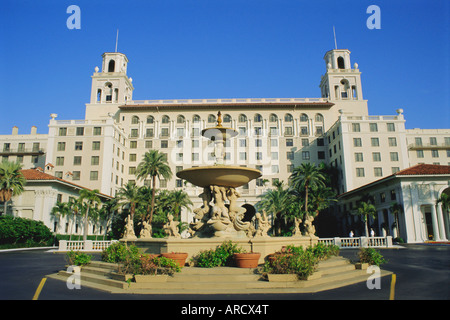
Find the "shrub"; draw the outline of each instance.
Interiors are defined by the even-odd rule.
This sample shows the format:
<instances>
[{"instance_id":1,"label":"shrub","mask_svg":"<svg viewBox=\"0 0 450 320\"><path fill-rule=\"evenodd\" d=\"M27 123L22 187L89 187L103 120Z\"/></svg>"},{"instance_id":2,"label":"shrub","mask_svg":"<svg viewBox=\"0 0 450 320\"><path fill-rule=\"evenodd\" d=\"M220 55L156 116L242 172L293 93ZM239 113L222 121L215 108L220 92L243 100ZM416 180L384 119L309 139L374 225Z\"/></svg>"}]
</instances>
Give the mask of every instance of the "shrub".
<instances>
[{"instance_id":1,"label":"shrub","mask_svg":"<svg viewBox=\"0 0 450 320\"><path fill-rule=\"evenodd\" d=\"M314 256L313 252L310 250L301 251L299 250L294 254L285 254L275 255L264 264L263 271L264 272L272 274L297 274L300 279L305 279L315 271L318 263L318 258Z\"/></svg>"},{"instance_id":2,"label":"shrub","mask_svg":"<svg viewBox=\"0 0 450 320\"><path fill-rule=\"evenodd\" d=\"M92 255L90 255L77 251L70 251L66 253L66 258L69 265L74 265L81 266L89 264L92 258Z\"/></svg>"},{"instance_id":3,"label":"shrub","mask_svg":"<svg viewBox=\"0 0 450 320\"><path fill-rule=\"evenodd\" d=\"M207 268L222 266L231 266L233 263L233 257L234 253L241 253L243 250L236 245L238 244L233 244L231 240L224 242L215 249L205 250L201 251L198 255L192 258L191 259L195 266Z\"/></svg>"},{"instance_id":4,"label":"shrub","mask_svg":"<svg viewBox=\"0 0 450 320\"><path fill-rule=\"evenodd\" d=\"M45 244L46 245L50 244L53 240L53 236L49 228L41 221L17 217L5 216L0 216L0 244L26 244L30 246Z\"/></svg>"},{"instance_id":5,"label":"shrub","mask_svg":"<svg viewBox=\"0 0 450 320\"><path fill-rule=\"evenodd\" d=\"M139 263L134 264L135 267L138 267L131 273L137 274L141 274L145 275L147 274L152 275L163 274L167 274L171 275L176 272L180 272L181 268L174 260L159 256L144 254L139 257Z\"/></svg>"},{"instance_id":6,"label":"shrub","mask_svg":"<svg viewBox=\"0 0 450 320\"><path fill-rule=\"evenodd\" d=\"M361 248L358 253L358 257L359 257L361 263L367 263L370 265L374 265L379 266L382 264L387 262L383 257L380 252L373 248Z\"/></svg>"},{"instance_id":7,"label":"shrub","mask_svg":"<svg viewBox=\"0 0 450 320\"><path fill-rule=\"evenodd\" d=\"M101 259L102 261L112 263L118 263L130 260L134 260L138 258L140 254L138 248L132 245L127 246L121 242L115 242L102 252Z\"/></svg>"}]
</instances>

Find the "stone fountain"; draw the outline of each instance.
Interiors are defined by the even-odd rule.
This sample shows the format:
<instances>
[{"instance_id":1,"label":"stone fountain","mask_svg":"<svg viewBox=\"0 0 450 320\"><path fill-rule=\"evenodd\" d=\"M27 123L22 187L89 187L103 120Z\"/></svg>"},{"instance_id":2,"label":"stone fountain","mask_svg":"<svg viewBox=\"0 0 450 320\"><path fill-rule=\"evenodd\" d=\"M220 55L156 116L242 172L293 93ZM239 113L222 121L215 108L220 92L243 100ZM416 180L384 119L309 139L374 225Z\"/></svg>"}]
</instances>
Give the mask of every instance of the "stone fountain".
<instances>
[{"instance_id":1,"label":"stone fountain","mask_svg":"<svg viewBox=\"0 0 450 320\"><path fill-rule=\"evenodd\" d=\"M177 223L170 221L164 228L169 236L167 238L133 237L121 239L122 241L134 244L146 253L185 252L192 256L203 250L215 248L226 240L231 240L247 251L256 251L261 253L260 263L264 261L265 256L278 250L287 245L301 245L305 247L317 243L317 236L303 236L299 234L293 237L270 237L267 233L270 226L265 213L256 213L255 218L258 223L258 230L254 228L250 221L243 221L244 215L247 209L238 205L237 201L240 196L236 189L261 176L261 171L251 168L228 165L224 165L224 146L226 141L238 135L236 130L222 126L221 112L219 112L216 126L202 130L202 136L207 138L214 142L214 153L216 160L214 165L190 168L177 172L177 177L183 179L196 186L203 188L203 192L198 196L202 199L202 206L193 210L194 214L194 221L190 225L189 232L192 237L183 239L178 232Z\"/></svg>"},{"instance_id":2,"label":"stone fountain","mask_svg":"<svg viewBox=\"0 0 450 320\"><path fill-rule=\"evenodd\" d=\"M226 141L239 133L236 130L222 126L221 112L219 112L216 126L202 130L202 135L214 142L214 154L217 162L212 166L196 167L179 171L177 177L185 180L196 186L203 188L203 192L200 196L203 201L202 207L195 209L195 222L190 225L190 232L195 237L225 237L242 238L247 237L249 230L250 222L244 222L243 220L246 209L237 205L237 199L241 196L235 189L261 176L261 171L252 168L224 165L224 146Z\"/></svg>"}]
</instances>

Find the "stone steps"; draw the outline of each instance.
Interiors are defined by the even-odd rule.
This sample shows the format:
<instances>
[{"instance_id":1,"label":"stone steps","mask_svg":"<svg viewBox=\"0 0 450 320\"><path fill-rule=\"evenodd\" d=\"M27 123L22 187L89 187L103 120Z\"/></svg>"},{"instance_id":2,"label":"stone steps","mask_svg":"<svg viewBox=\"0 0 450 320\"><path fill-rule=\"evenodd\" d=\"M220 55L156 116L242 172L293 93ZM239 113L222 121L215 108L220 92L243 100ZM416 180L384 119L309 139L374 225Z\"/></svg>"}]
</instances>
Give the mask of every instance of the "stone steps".
<instances>
[{"instance_id":1,"label":"stone steps","mask_svg":"<svg viewBox=\"0 0 450 320\"><path fill-rule=\"evenodd\" d=\"M89 265L82 268L81 275L81 285L108 291L112 293L166 294L236 294L259 293L297 293L316 292L349 285L367 280L369 276L365 270L356 270L354 265L342 257L333 257L325 261L321 261L311 280L305 280L285 282L269 282L255 269L248 269L228 267L208 268L184 267L181 272L169 277L167 282L140 283L120 281L111 279L111 273L119 268L117 264L109 264L102 262L94 261ZM61 271L54 275L48 276L60 280L65 280L73 274L66 271ZM392 274L388 271L382 271L381 276Z\"/></svg>"}]
</instances>

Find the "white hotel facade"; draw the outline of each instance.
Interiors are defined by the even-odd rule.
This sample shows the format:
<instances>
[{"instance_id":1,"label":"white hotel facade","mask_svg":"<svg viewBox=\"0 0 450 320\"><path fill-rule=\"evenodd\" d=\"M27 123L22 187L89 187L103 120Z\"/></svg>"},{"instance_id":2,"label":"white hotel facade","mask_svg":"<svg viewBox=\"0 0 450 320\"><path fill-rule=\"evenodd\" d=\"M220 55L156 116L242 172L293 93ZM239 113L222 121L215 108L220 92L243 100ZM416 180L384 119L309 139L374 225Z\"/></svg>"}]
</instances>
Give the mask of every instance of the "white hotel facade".
<instances>
[{"instance_id":1,"label":"white hotel facade","mask_svg":"<svg viewBox=\"0 0 450 320\"><path fill-rule=\"evenodd\" d=\"M167 100L133 100L134 85L127 73L128 60L125 54L114 52L104 53L101 68L96 67L92 77L91 97L82 120L62 120L52 113L47 134L37 134L35 129L28 135L20 135L15 126L11 135L0 136L0 151L4 160L23 162L24 169L40 167L48 174L91 189L98 189L105 195L113 196L127 181L134 181L139 185L148 181L136 181L134 173L145 152L150 149L157 149L166 154L173 173L186 168L214 164L213 146L201 134L202 129L215 126L218 111L222 112L223 126L235 128L240 134L228 142L225 149L225 163L256 168L262 171L262 177L240 188L241 202L254 205L261 194L277 180L287 182L293 168L304 162L325 163L338 169L338 193L342 195L341 202L357 201L354 190L422 163L450 167L450 129L406 129L402 109L393 110L394 115L369 115L367 101L363 97L359 64L351 64L350 51L346 49L329 50L324 57L326 69L320 80L320 98L183 99ZM424 226L435 226L435 232L427 232L435 239L448 239L448 213L438 210L441 216L433 220L442 225L431 225L427 214L430 210L420 206L415 209ZM200 189L178 179L175 174L170 181L159 181L159 188L182 189L191 195L195 207L200 205ZM393 234L392 215L386 215L382 208L377 221L372 221L379 233ZM336 214L342 222L340 231L344 236L355 217L350 216L347 204L336 208ZM410 242L421 242L427 240L407 233L412 229L403 228L398 235ZM442 186L437 193L450 193L450 172L440 179ZM193 218L188 211L182 217L187 221ZM344 197L351 191L353 196L351 200ZM434 202L441 194L433 194Z\"/></svg>"}]
</instances>

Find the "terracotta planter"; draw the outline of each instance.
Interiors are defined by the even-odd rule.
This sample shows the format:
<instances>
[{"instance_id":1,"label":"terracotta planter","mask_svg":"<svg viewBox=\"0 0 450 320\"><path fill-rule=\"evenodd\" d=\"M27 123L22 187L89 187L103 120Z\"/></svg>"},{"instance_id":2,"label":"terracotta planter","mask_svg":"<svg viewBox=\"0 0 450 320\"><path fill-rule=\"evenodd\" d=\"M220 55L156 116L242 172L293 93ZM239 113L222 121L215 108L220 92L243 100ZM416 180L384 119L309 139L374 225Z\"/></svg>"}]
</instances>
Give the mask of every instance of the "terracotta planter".
<instances>
[{"instance_id":1,"label":"terracotta planter","mask_svg":"<svg viewBox=\"0 0 450 320\"><path fill-rule=\"evenodd\" d=\"M180 267L184 267L186 260L188 256L188 253L170 252L172 253L162 253L161 256L174 260Z\"/></svg>"},{"instance_id":2,"label":"terracotta planter","mask_svg":"<svg viewBox=\"0 0 450 320\"><path fill-rule=\"evenodd\" d=\"M236 266L240 268L256 268L258 265L259 259L261 255L260 253L236 253L235 252L234 257L236 264Z\"/></svg>"}]
</instances>

